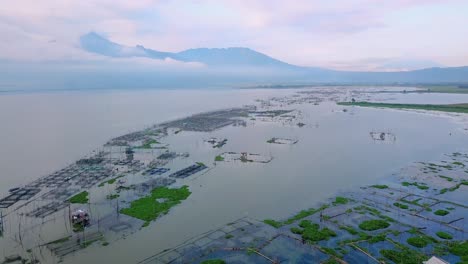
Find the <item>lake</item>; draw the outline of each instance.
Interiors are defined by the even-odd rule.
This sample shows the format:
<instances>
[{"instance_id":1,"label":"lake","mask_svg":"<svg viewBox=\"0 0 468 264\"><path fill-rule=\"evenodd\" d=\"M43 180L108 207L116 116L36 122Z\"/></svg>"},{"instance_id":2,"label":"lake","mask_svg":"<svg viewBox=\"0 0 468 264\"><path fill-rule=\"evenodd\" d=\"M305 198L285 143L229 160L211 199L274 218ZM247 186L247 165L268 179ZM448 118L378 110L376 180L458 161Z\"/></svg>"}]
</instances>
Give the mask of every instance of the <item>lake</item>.
<instances>
[{"instance_id":1,"label":"lake","mask_svg":"<svg viewBox=\"0 0 468 264\"><path fill-rule=\"evenodd\" d=\"M211 168L207 173L178 181L176 185L188 185L192 193L190 197L142 230L113 242L107 247L90 247L64 259L65 263L101 262L132 263L179 244L190 238L245 216L260 220L268 218L278 219L285 218L303 209L309 208L339 192L378 182L413 162L437 159L445 153L462 152L468 149L467 133L462 124L451 117L404 111L353 107L346 111L330 99L330 94L319 93L315 98L323 98L319 104L275 101L275 98L305 96L296 92L312 90L277 90L271 89L233 90L163 90L53 92L17 94L13 93L0 95L0 122L2 126L0 141L0 193L3 198L11 188L23 185L72 163L101 146L111 138L158 123L206 111L258 103L258 99L273 99L277 108L298 110L299 120L306 125L301 128L294 123L262 120L249 120L246 126L228 126L212 132L184 132L163 138L173 151L191 153L187 159L168 164L176 169L195 162L203 162ZM404 103L455 103L468 102L468 95L459 95L382 93L365 95L377 101L385 100ZM256 153L274 158L270 163L213 163L215 156L229 151ZM16 244L5 238L0 238L0 258L14 253ZM379 142L372 139L370 132L386 132L396 136L393 142ZM209 137L228 138L228 143L221 149L214 149L204 141ZM292 145L269 144L265 142L272 137L295 139L299 142ZM331 93L336 98L348 98L347 87L333 89Z\"/></svg>"}]
</instances>

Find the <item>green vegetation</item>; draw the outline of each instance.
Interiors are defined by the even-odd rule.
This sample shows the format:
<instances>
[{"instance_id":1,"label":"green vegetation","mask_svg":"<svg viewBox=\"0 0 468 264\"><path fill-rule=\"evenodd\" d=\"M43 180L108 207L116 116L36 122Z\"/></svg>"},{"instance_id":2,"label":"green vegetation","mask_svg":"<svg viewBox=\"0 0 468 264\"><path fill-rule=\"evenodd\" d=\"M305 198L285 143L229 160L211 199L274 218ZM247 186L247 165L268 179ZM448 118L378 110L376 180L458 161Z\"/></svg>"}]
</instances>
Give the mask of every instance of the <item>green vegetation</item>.
<instances>
[{"instance_id":1,"label":"green vegetation","mask_svg":"<svg viewBox=\"0 0 468 264\"><path fill-rule=\"evenodd\" d=\"M206 260L200 263L203 264L225 264L227 263L223 260L219 259L215 259L211 260Z\"/></svg>"},{"instance_id":2,"label":"green vegetation","mask_svg":"<svg viewBox=\"0 0 468 264\"><path fill-rule=\"evenodd\" d=\"M460 87L459 85L435 85L431 86L426 86L420 87L428 90L422 92L435 93L460 93L458 94L468 93L468 89Z\"/></svg>"},{"instance_id":3,"label":"green vegetation","mask_svg":"<svg viewBox=\"0 0 468 264\"><path fill-rule=\"evenodd\" d=\"M454 181L453 180L453 178L447 176L439 175L439 177L445 179L450 182Z\"/></svg>"},{"instance_id":4,"label":"green vegetation","mask_svg":"<svg viewBox=\"0 0 468 264\"><path fill-rule=\"evenodd\" d=\"M336 197L334 202L331 203L335 206L341 204L346 204L350 201L349 200L348 198L337 196L339 197Z\"/></svg>"},{"instance_id":5,"label":"green vegetation","mask_svg":"<svg viewBox=\"0 0 468 264\"><path fill-rule=\"evenodd\" d=\"M440 238L442 239L449 240L453 238L453 236L451 234L441 231L437 232L436 231L436 235Z\"/></svg>"},{"instance_id":6,"label":"green vegetation","mask_svg":"<svg viewBox=\"0 0 468 264\"><path fill-rule=\"evenodd\" d=\"M75 204L84 204L89 202L89 198L88 197L89 193L86 191L84 191L74 196L69 199L69 202Z\"/></svg>"},{"instance_id":7,"label":"green vegetation","mask_svg":"<svg viewBox=\"0 0 468 264\"><path fill-rule=\"evenodd\" d=\"M73 224L72 228L73 230L73 232L80 232L84 231L85 228L83 224L79 223L75 223L77 224Z\"/></svg>"},{"instance_id":8,"label":"green vegetation","mask_svg":"<svg viewBox=\"0 0 468 264\"><path fill-rule=\"evenodd\" d=\"M407 243L415 247L419 248L423 248L427 246L429 244L433 241L425 236L414 236L416 237L411 237L407 239Z\"/></svg>"},{"instance_id":9,"label":"green vegetation","mask_svg":"<svg viewBox=\"0 0 468 264\"><path fill-rule=\"evenodd\" d=\"M321 248L320 246L320 249L329 255L334 256L339 258L343 257L332 248L322 246Z\"/></svg>"},{"instance_id":10,"label":"green vegetation","mask_svg":"<svg viewBox=\"0 0 468 264\"><path fill-rule=\"evenodd\" d=\"M114 184L116 181L117 180L120 178L124 177L126 175L122 175L118 176L107 181L103 182L98 185L98 187L102 187L106 184Z\"/></svg>"},{"instance_id":11,"label":"green vegetation","mask_svg":"<svg viewBox=\"0 0 468 264\"><path fill-rule=\"evenodd\" d=\"M307 210L303 210L299 212L299 213L288 219L283 223L286 225L291 224L298 220L302 219L309 216L321 211L322 211L327 208L328 208L328 205L324 205L317 209L312 208Z\"/></svg>"},{"instance_id":12,"label":"green vegetation","mask_svg":"<svg viewBox=\"0 0 468 264\"><path fill-rule=\"evenodd\" d=\"M386 234L384 233L374 236L367 241L372 244L375 243L383 241L385 241L386 237L386 235Z\"/></svg>"},{"instance_id":13,"label":"green vegetation","mask_svg":"<svg viewBox=\"0 0 468 264\"><path fill-rule=\"evenodd\" d=\"M302 234L303 230L299 228L295 227L292 227L291 229L290 227L290 231L295 234Z\"/></svg>"},{"instance_id":14,"label":"green vegetation","mask_svg":"<svg viewBox=\"0 0 468 264\"><path fill-rule=\"evenodd\" d=\"M380 250L380 254L386 258L396 263L403 264L420 264L424 261L428 259L426 256L416 251L411 250L407 249L403 249L402 251L390 250L382 249L384 250Z\"/></svg>"},{"instance_id":15,"label":"green vegetation","mask_svg":"<svg viewBox=\"0 0 468 264\"><path fill-rule=\"evenodd\" d=\"M441 209L437 210L434 212L435 215L444 216L450 213L449 212L449 211Z\"/></svg>"},{"instance_id":16,"label":"green vegetation","mask_svg":"<svg viewBox=\"0 0 468 264\"><path fill-rule=\"evenodd\" d=\"M361 102L341 102L337 105L353 106L368 107L379 107L384 108L403 109L426 110L436 111L451 112L464 113L468 113L468 104L451 104L445 105L423 104L401 104L383 103Z\"/></svg>"},{"instance_id":17,"label":"green vegetation","mask_svg":"<svg viewBox=\"0 0 468 264\"><path fill-rule=\"evenodd\" d=\"M390 225L389 223L383 220L378 219L376 220L371 220L363 221L360 225L359 223L359 228L366 231L372 231L389 227Z\"/></svg>"},{"instance_id":18,"label":"green vegetation","mask_svg":"<svg viewBox=\"0 0 468 264\"><path fill-rule=\"evenodd\" d=\"M116 199L121 195L117 194L110 194L112 195L107 195L106 198L110 200Z\"/></svg>"},{"instance_id":19,"label":"green vegetation","mask_svg":"<svg viewBox=\"0 0 468 264\"><path fill-rule=\"evenodd\" d=\"M225 237L225 239L230 239L234 237L232 234L227 234Z\"/></svg>"},{"instance_id":20,"label":"green vegetation","mask_svg":"<svg viewBox=\"0 0 468 264\"><path fill-rule=\"evenodd\" d=\"M356 235L358 234L358 230L357 232L353 227L349 226L340 226L340 230L341 229L348 231L348 233L350 233L352 235Z\"/></svg>"},{"instance_id":21,"label":"green vegetation","mask_svg":"<svg viewBox=\"0 0 468 264\"><path fill-rule=\"evenodd\" d=\"M159 187L152 190L150 195L139 199L132 202L129 208L124 208L120 210L121 213L149 222L157 218L159 215L167 213L171 207L181 203L181 201L187 199L191 193L187 186L182 186L184 187L172 189L165 187ZM164 202L158 202L157 199L164 199Z\"/></svg>"},{"instance_id":22,"label":"green vegetation","mask_svg":"<svg viewBox=\"0 0 468 264\"><path fill-rule=\"evenodd\" d=\"M449 250L452 254L459 256L465 261L468 261L468 241L464 241L462 242L456 242L451 244Z\"/></svg>"},{"instance_id":23,"label":"green vegetation","mask_svg":"<svg viewBox=\"0 0 468 264\"><path fill-rule=\"evenodd\" d=\"M467 185L468 187L468 181L466 180L461 180L461 182L452 187L447 189L447 188L442 189L440 192L442 194L448 191L451 191L452 192L456 190L462 186L463 185Z\"/></svg>"},{"instance_id":24,"label":"green vegetation","mask_svg":"<svg viewBox=\"0 0 468 264\"><path fill-rule=\"evenodd\" d=\"M278 228L284 225L283 224L282 222L279 222L275 220L269 219L267 219L263 221L264 223L272 226L276 228Z\"/></svg>"},{"instance_id":25,"label":"green vegetation","mask_svg":"<svg viewBox=\"0 0 468 264\"><path fill-rule=\"evenodd\" d=\"M207 166L202 162L196 162L197 165L202 166Z\"/></svg>"},{"instance_id":26,"label":"green vegetation","mask_svg":"<svg viewBox=\"0 0 468 264\"><path fill-rule=\"evenodd\" d=\"M402 209L408 209L409 208L408 205L396 202L393 204L393 205Z\"/></svg>"},{"instance_id":27,"label":"green vegetation","mask_svg":"<svg viewBox=\"0 0 468 264\"><path fill-rule=\"evenodd\" d=\"M409 183L411 182L402 182L402 185L406 187L411 186L415 186L419 189L424 190L426 190L430 188L424 184L415 182Z\"/></svg>"},{"instance_id":28,"label":"green vegetation","mask_svg":"<svg viewBox=\"0 0 468 264\"><path fill-rule=\"evenodd\" d=\"M301 234L303 239L310 242L315 242L323 240L327 240L331 237L335 237L336 233L328 228L324 227L326 228L320 229L319 225L308 220L302 220L299 225L302 229L300 233Z\"/></svg>"},{"instance_id":29,"label":"green vegetation","mask_svg":"<svg viewBox=\"0 0 468 264\"><path fill-rule=\"evenodd\" d=\"M108 246L109 244L109 242L105 241L102 243L102 246Z\"/></svg>"},{"instance_id":30,"label":"green vegetation","mask_svg":"<svg viewBox=\"0 0 468 264\"><path fill-rule=\"evenodd\" d=\"M324 262L321 263L325 264L340 264L340 262L339 262L334 258L330 258L328 259Z\"/></svg>"},{"instance_id":31,"label":"green vegetation","mask_svg":"<svg viewBox=\"0 0 468 264\"><path fill-rule=\"evenodd\" d=\"M291 224L299 220L314 214L327 208L328 208L328 205L324 205L317 209L312 208L307 210L303 210L299 212L299 213L288 219L284 221L278 221L270 219L267 219L263 221L263 222L276 228L278 228L282 226Z\"/></svg>"},{"instance_id":32,"label":"green vegetation","mask_svg":"<svg viewBox=\"0 0 468 264\"><path fill-rule=\"evenodd\" d=\"M157 140L153 139L148 139L143 142L142 146L136 147L137 148L145 149L149 149L153 148L150 146L153 144L160 144Z\"/></svg>"},{"instance_id":33,"label":"green vegetation","mask_svg":"<svg viewBox=\"0 0 468 264\"><path fill-rule=\"evenodd\" d=\"M386 185L371 185L370 187L376 188L379 189L386 189L389 187Z\"/></svg>"},{"instance_id":34,"label":"green vegetation","mask_svg":"<svg viewBox=\"0 0 468 264\"><path fill-rule=\"evenodd\" d=\"M215 158L215 161L224 161L224 157L223 157L219 155L218 154Z\"/></svg>"}]
</instances>

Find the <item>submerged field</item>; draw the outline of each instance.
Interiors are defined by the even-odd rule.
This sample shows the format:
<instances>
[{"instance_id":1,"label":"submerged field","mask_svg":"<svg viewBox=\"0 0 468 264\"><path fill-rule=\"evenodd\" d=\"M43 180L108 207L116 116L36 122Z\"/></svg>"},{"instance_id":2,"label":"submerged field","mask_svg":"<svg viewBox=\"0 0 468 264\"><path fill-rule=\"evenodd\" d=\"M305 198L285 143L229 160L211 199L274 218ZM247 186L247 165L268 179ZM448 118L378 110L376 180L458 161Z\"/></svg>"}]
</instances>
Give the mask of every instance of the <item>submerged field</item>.
<instances>
[{"instance_id":1,"label":"submerged field","mask_svg":"<svg viewBox=\"0 0 468 264\"><path fill-rule=\"evenodd\" d=\"M284 220L275 220L267 219L262 222L252 219L244 218L183 244L169 252L163 252L148 259L143 263L158 263L162 262L179 263L228 263L237 261L243 263L391 263L420 264L434 256L449 263L465 263L468 259L467 225L468 209L465 199L468 189L468 172L464 168L468 161L468 154L455 153L447 155L447 159L436 163L417 163L403 170L399 175L386 179L385 184L378 184L364 187L323 202L319 207L304 210ZM448 184L458 188L450 188L450 195L440 191ZM417 174L419 182L408 184L408 179L412 179ZM439 174L452 176L439 177Z\"/></svg>"},{"instance_id":2,"label":"submerged field","mask_svg":"<svg viewBox=\"0 0 468 264\"><path fill-rule=\"evenodd\" d=\"M363 102L339 102L338 105L349 106L372 107L384 108L403 109L425 110L436 111L448 112L463 113L468 113L468 104L456 104L444 105L422 104L405 104L385 103Z\"/></svg>"}]
</instances>

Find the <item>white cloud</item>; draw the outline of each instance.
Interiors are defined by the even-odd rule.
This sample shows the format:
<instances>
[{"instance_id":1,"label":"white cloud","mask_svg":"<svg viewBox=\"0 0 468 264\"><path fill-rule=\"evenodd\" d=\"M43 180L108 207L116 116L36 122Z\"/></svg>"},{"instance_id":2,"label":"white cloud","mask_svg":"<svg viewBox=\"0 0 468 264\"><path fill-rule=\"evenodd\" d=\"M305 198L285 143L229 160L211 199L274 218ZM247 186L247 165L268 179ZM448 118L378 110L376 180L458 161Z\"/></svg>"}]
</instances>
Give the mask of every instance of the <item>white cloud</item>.
<instances>
[{"instance_id":1,"label":"white cloud","mask_svg":"<svg viewBox=\"0 0 468 264\"><path fill-rule=\"evenodd\" d=\"M294 64L314 66L336 67L334 61L365 63L365 59L371 57L412 57L438 61L449 66L468 64L468 51L464 47L468 46L468 16L461 10L468 8L466 1L416 0L404 0L384 1L362 0L343 1L337 0L322 1L300 0L291 1L267 0L254 0L250 1L232 0L219 1L215 0L74 0L5 0L0 7L0 33L2 37L0 44L0 58L28 60L58 60L73 59L92 60L96 56L82 51L78 43L79 36L92 30L104 34L112 40L130 46L142 43L145 47L166 51L179 51L187 48L245 46ZM371 68L375 66L363 64L361 68Z\"/></svg>"}]
</instances>

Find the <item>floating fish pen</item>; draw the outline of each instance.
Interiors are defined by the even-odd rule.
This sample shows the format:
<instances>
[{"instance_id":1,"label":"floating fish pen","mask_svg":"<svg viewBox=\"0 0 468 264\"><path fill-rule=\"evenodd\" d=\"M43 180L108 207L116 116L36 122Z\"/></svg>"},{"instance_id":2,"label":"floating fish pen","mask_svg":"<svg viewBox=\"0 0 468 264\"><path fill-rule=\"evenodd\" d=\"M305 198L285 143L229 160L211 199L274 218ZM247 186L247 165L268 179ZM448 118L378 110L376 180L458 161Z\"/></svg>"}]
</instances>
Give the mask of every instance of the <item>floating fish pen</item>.
<instances>
[{"instance_id":1,"label":"floating fish pen","mask_svg":"<svg viewBox=\"0 0 468 264\"><path fill-rule=\"evenodd\" d=\"M147 169L146 173L152 175L161 175L169 171L171 169L167 168L156 168L148 170Z\"/></svg>"},{"instance_id":2,"label":"floating fish pen","mask_svg":"<svg viewBox=\"0 0 468 264\"><path fill-rule=\"evenodd\" d=\"M65 200L72 196L80 191L80 189L76 188L56 188L58 189L54 189L42 195L41 198L45 200Z\"/></svg>"},{"instance_id":3,"label":"floating fish pen","mask_svg":"<svg viewBox=\"0 0 468 264\"><path fill-rule=\"evenodd\" d=\"M208 167L203 164L195 164L188 167L178 171L170 175L169 177L178 178L185 178L190 176L207 168Z\"/></svg>"},{"instance_id":4,"label":"floating fish pen","mask_svg":"<svg viewBox=\"0 0 468 264\"><path fill-rule=\"evenodd\" d=\"M246 163L269 163L273 158L269 156L263 156L263 155L244 152L240 153L232 152L225 152L220 155L223 159L223 161L228 162L240 161Z\"/></svg>"},{"instance_id":5,"label":"floating fish pen","mask_svg":"<svg viewBox=\"0 0 468 264\"><path fill-rule=\"evenodd\" d=\"M168 186L176 182L174 179L165 177L159 177L161 178L152 179L140 184L136 186L135 185L135 190L136 190L141 193L146 193L154 189L154 188Z\"/></svg>"},{"instance_id":6,"label":"floating fish pen","mask_svg":"<svg viewBox=\"0 0 468 264\"><path fill-rule=\"evenodd\" d=\"M1 199L0 200L0 208L7 208L20 201L24 200L28 200L33 197L41 191L41 189L37 188L19 188L13 192L9 195Z\"/></svg>"},{"instance_id":7,"label":"floating fish pen","mask_svg":"<svg viewBox=\"0 0 468 264\"><path fill-rule=\"evenodd\" d=\"M267 141L267 143L276 144L285 144L292 145L297 143L299 141L296 139L281 138L273 137Z\"/></svg>"},{"instance_id":8,"label":"floating fish pen","mask_svg":"<svg viewBox=\"0 0 468 264\"><path fill-rule=\"evenodd\" d=\"M164 153L158 156L157 159L164 160L171 160L176 158L177 157L177 153L173 152L168 152Z\"/></svg>"},{"instance_id":9,"label":"floating fish pen","mask_svg":"<svg viewBox=\"0 0 468 264\"><path fill-rule=\"evenodd\" d=\"M221 140L222 139L215 138L211 138L207 140L204 141L212 145L214 149L215 148L219 148L223 147L227 142L229 140L225 138Z\"/></svg>"},{"instance_id":10,"label":"floating fish pen","mask_svg":"<svg viewBox=\"0 0 468 264\"><path fill-rule=\"evenodd\" d=\"M67 207L70 204L67 202L59 202L55 201L47 204L43 206L37 208L30 212L25 215L29 217L43 218L57 212L62 209Z\"/></svg>"},{"instance_id":11,"label":"floating fish pen","mask_svg":"<svg viewBox=\"0 0 468 264\"><path fill-rule=\"evenodd\" d=\"M292 110L269 110L265 111L252 111L248 113L256 117L274 117L282 115L288 113L292 112Z\"/></svg>"},{"instance_id":12,"label":"floating fish pen","mask_svg":"<svg viewBox=\"0 0 468 264\"><path fill-rule=\"evenodd\" d=\"M161 126L168 128L178 128L185 131L208 132L213 131L229 125L245 125L245 121L238 118L243 117L247 117L250 110L250 108L232 108L234 109L229 109L210 112L193 115L189 117L184 118L161 124Z\"/></svg>"},{"instance_id":13,"label":"floating fish pen","mask_svg":"<svg viewBox=\"0 0 468 264\"><path fill-rule=\"evenodd\" d=\"M87 247L94 242L99 241L104 237L100 232L94 232L96 233L91 233L84 236L77 235L73 237L64 238L63 241L57 242L56 243L52 242L47 245L48 249L57 256L61 258L67 255L75 252Z\"/></svg>"}]
</instances>

